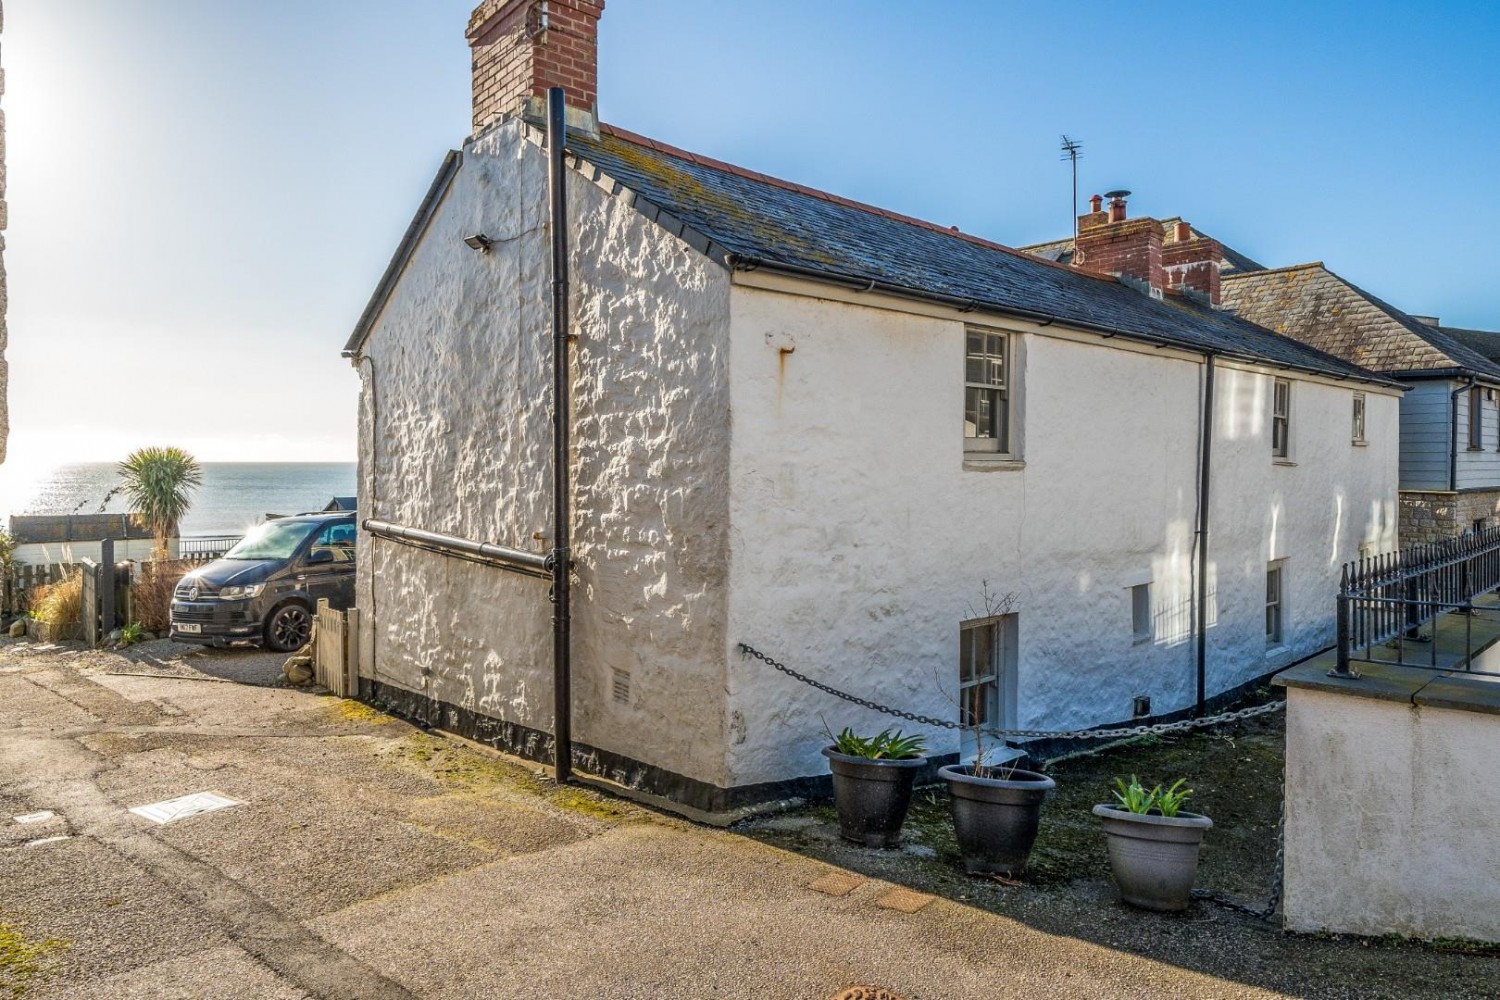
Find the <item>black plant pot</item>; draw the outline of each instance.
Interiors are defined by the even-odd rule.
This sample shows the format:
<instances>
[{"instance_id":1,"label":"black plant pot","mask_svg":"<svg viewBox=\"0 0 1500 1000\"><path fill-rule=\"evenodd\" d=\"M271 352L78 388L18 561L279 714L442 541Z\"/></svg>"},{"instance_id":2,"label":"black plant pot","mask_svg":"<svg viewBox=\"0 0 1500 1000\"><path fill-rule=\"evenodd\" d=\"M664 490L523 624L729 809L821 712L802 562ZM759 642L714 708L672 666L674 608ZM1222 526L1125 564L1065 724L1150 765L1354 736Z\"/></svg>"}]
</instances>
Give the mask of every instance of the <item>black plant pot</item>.
<instances>
[{"instance_id":1,"label":"black plant pot","mask_svg":"<svg viewBox=\"0 0 1500 1000\"><path fill-rule=\"evenodd\" d=\"M940 769L939 774L948 784L956 839L967 871L972 874L1000 874L1011 878L1023 870L1036 839L1042 806L1046 793L1056 787L1054 779L1036 772L1014 769L1005 779L975 777L970 765L949 765Z\"/></svg>"},{"instance_id":2,"label":"black plant pot","mask_svg":"<svg viewBox=\"0 0 1500 1000\"><path fill-rule=\"evenodd\" d=\"M915 778L926 762L926 757L903 759L873 759L842 754L829 746L822 751L830 763L841 836L846 840L869 847L890 848L898 846L901 828L909 807Z\"/></svg>"}]
</instances>

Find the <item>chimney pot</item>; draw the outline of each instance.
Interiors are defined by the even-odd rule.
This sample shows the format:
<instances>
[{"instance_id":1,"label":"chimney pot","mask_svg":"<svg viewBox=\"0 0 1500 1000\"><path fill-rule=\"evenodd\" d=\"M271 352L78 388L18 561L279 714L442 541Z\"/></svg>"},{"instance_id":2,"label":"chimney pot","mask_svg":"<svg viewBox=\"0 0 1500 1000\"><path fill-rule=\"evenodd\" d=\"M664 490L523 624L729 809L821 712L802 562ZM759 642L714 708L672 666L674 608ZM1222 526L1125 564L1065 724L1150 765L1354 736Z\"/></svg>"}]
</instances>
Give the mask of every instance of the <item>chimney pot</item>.
<instances>
[{"instance_id":1,"label":"chimney pot","mask_svg":"<svg viewBox=\"0 0 1500 1000\"><path fill-rule=\"evenodd\" d=\"M1125 221L1127 217L1126 206L1126 200L1131 193L1127 190L1118 190L1105 193L1110 200L1109 211L1109 221L1112 223Z\"/></svg>"},{"instance_id":2,"label":"chimney pot","mask_svg":"<svg viewBox=\"0 0 1500 1000\"><path fill-rule=\"evenodd\" d=\"M1189 223L1182 221L1178 221L1175 226L1175 242L1185 242L1192 239L1192 229Z\"/></svg>"},{"instance_id":3,"label":"chimney pot","mask_svg":"<svg viewBox=\"0 0 1500 1000\"><path fill-rule=\"evenodd\" d=\"M1097 194L1090 197L1090 208L1091 212L1096 213L1102 211L1102 204L1103 200L1101 196Z\"/></svg>"}]
</instances>

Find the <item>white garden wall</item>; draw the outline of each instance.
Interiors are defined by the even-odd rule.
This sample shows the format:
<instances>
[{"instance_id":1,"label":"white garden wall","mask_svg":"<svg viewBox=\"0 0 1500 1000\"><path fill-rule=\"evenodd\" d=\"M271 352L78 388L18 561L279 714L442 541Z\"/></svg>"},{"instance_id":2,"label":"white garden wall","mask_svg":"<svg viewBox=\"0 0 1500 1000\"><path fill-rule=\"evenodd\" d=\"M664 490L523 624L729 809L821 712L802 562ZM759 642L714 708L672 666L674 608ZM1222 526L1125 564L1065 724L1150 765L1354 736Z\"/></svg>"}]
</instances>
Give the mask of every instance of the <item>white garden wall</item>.
<instances>
[{"instance_id":1,"label":"white garden wall","mask_svg":"<svg viewBox=\"0 0 1500 1000\"><path fill-rule=\"evenodd\" d=\"M1285 679L1288 689L1284 913L1287 930L1500 941L1500 784L1493 780L1492 762L1500 737L1500 705L1495 681L1404 668L1371 666L1362 681L1336 681L1300 667Z\"/></svg>"}]
</instances>

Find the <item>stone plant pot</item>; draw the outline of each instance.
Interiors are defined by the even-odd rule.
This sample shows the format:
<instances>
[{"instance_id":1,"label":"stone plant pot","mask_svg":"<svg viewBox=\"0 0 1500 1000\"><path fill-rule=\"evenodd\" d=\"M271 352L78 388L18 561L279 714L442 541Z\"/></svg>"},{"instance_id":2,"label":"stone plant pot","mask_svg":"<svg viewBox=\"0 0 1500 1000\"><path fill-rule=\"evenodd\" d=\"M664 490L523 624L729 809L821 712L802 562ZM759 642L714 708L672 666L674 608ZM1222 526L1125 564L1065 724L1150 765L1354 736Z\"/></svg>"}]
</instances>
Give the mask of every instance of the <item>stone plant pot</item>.
<instances>
[{"instance_id":1,"label":"stone plant pot","mask_svg":"<svg viewBox=\"0 0 1500 1000\"><path fill-rule=\"evenodd\" d=\"M1202 838L1213 822L1208 817L1183 811L1173 818L1154 813L1136 814L1112 804L1094 806L1093 813L1102 818L1112 870L1123 900L1132 905L1159 912L1180 912L1189 906Z\"/></svg>"},{"instance_id":2,"label":"stone plant pot","mask_svg":"<svg viewBox=\"0 0 1500 1000\"><path fill-rule=\"evenodd\" d=\"M873 759L842 754L830 746L821 751L828 758L833 777L834 793L841 835L844 839L867 847L893 848L899 845L900 831L909 807L915 778L926 762L926 757L899 759Z\"/></svg>"},{"instance_id":3,"label":"stone plant pot","mask_svg":"<svg viewBox=\"0 0 1500 1000\"><path fill-rule=\"evenodd\" d=\"M1041 809L1047 792L1057 787L1053 779L1037 772L1015 769L1005 778L984 778L974 776L972 765L949 765L940 769L939 774L948 784L956 839L967 871L971 874L999 874L1012 878L1024 869L1038 832Z\"/></svg>"}]
</instances>

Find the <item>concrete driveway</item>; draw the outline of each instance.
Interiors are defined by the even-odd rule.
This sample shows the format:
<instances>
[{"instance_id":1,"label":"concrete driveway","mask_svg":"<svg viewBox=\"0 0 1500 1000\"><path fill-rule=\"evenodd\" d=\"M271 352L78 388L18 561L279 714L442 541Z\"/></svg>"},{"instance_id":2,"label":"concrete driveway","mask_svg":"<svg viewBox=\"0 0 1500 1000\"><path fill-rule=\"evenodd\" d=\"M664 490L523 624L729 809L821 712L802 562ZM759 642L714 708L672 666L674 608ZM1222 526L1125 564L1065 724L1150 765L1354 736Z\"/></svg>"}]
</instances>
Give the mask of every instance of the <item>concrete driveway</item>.
<instances>
[{"instance_id":1,"label":"concrete driveway","mask_svg":"<svg viewBox=\"0 0 1500 1000\"><path fill-rule=\"evenodd\" d=\"M854 985L880 986L906 998L1091 997L1263 997L1284 995L1049 932L947 899L933 899L735 834L695 827L591 792L553 787L531 767L408 726L353 703L277 685L276 659L262 654L162 648L130 657L9 642L0 651L0 996L17 983L29 997L356 998L829 998ZM160 825L128 809L199 792L215 792L239 804Z\"/></svg>"}]
</instances>

